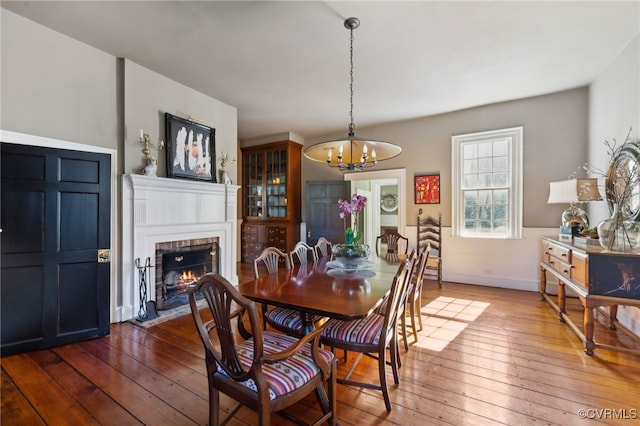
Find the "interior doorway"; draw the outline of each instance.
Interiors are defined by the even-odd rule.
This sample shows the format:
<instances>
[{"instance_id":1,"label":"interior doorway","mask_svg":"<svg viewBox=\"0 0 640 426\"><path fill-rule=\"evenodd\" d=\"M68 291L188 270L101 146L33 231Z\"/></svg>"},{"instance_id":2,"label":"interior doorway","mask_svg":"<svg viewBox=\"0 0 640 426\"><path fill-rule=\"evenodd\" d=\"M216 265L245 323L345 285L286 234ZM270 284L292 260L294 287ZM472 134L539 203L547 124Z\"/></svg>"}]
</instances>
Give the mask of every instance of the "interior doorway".
<instances>
[{"instance_id":1,"label":"interior doorway","mask_svg":"<svg viewBox=\"0 0 640 426\"><path fill-rule=\"evenodd\" d=\"M344 175L344 179L351 182L351 193L356 193L360 190L369 191L371 196L368 199L367 205L369 213L365 215L365 235L367 243L374 250L376 237L380 234L382 227L388 226L382 216L381 210L385 211L382 207L384 202L386 210L393 210L396 215L395 222L399 233L406 235L405 229L406 225L406 169L394 169L362 172L348 173ZM387 194L392 192L388 190L395 185L397 186L397 192L394 201L395 205L392 209Z\"/></svg>"}]
</instances>

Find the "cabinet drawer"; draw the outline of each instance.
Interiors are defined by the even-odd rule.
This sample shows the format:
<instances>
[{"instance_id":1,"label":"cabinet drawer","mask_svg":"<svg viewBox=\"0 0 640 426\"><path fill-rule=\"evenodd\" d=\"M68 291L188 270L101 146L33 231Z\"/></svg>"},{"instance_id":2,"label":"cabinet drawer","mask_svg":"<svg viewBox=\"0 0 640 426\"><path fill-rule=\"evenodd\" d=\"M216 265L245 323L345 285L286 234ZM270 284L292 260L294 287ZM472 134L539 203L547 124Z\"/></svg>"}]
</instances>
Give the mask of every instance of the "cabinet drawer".
<instances>
[{"instance_id":1,"label":"cabinet drawer","mask_svg":"<svg viewBox=\"0 0 640 426\"><path fill-rule=\"evenodd\" d=\"M270 239L273 236L278 236L286 238L287 229L283 227L269 227L268 230L268 235Z\"/></svg>"},{"instance_id":2,"label":"cabinet drawer","mask_svg":"<svg viewBox=\"0 0 640 426\"><path fill-rule=\"evenodd\" d=\"M588 256L585 254L577 252L572 252L572 256L571 262L572 266L571 271L571 280L583 287L583 288L588 289Z\"/></svg>"},{"instance_id":3,"label":"cabinet drawer","mask_svg":"<svg viewBox=\"0 0 640 426\"><path fill-rule=\"evenodd\" d=\"M288 251L286 248L286 238L279 238L276 237L272 238L268 238L267 243L271 246L275 246L284 251Z\"/></svg>"},{"instance_id":4,"label":"cabinet drawer","mask_svg":"<svg viewBox=\"0 0 640 426\"><path fill-rule=\"evenodd\" d=\"M551 243L549 243L548 252L551 257L554 257L564 262L571 263L571 250L567 248Z\"/></svg>"},{"instance_id":5,"label":"cabinet drawer","mask_svg":"<svg viewBox=\"0 0 640 426\"><path fill-rule=\"evenodd\" d=\"M549 252L549 248L550 244L547 240L542 240L541 245L541 259L543 262L548 264L550 260Z\"/></svg>"},{"instance_id":6,"label":"cabinet drawer","mask_svg":"<svg viewBox=\"0 0 640 426\"><path fill-rule=\"evenodd\" d=\"M564 276L569 279L571 279L571 271L572 267L571 264L565 262L555 257L551 257L549 263L552 268Z\"/></svg>"}]
</instances>

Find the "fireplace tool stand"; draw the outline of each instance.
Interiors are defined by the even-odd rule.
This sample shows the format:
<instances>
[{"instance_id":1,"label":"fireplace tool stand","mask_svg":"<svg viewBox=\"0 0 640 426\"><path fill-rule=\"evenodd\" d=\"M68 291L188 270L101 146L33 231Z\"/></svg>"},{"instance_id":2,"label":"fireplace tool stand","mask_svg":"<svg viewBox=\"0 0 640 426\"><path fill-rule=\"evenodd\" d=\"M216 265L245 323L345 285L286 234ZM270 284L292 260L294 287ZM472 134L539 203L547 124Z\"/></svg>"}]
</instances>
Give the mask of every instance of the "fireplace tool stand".
<instances>
[{"instance_id":1,"label":"fireplace tool stand","mask_svg":"<svg viewBox=\"0 0 640 426\"><path fill-rule=\"evenodd\" d=\"M147 301L147 281L148 273L151 268L151 261L150 257L147 257L144 265L141 264L140 258L135 259L136 268L138 269L139 285L139 308L137 320L141 322L147 321L159 317L159 314L157 310L155 301Z\"/></svg>"}]
</instances>

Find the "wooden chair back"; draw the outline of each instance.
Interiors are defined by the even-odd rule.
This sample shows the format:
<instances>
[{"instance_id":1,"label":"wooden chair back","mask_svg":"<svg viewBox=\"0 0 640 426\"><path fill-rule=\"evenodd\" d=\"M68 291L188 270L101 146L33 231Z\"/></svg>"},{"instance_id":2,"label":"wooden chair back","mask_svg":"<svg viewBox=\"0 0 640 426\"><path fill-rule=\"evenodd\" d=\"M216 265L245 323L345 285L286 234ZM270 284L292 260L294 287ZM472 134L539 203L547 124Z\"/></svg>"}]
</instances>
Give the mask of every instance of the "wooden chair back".
<instances>
[{"instance_id":1,"label":"wooden chair back","mask_svg":"<svg viewBox=\"0 0 640 426\"><path fill-rule=\"evenodd\" d=\"M305 242L300 241L296 244L294 248L289 254L289 260L292 267L297 264L306 264L310 261L317 261L317 254L316 250Z\"/></svg>"},{"instance_id":2,"label":"wooden chair back","mask_svg":"<svg viewBox=\"0 0 640 426\"><path fill-rule=\"evenodd\" d=\"M418 341L418 331L422 331L422 318L420 310L420 305L422 290L424 275L428 259L430 254L428 243L418 256L407 291L407 303L409 310L409 317L411 325L411 331L414 337L414 342ZM406 321L406 317L402 316L402 323L403 337L405 349L408 350L408 333Z\"/></svg>"},{"instance_id":3,"label":"wooden chair back","mask_svg":"<svg viewBox=\"0 0 640 426\"><path fill-rule=\"evenodd\" d=\"M395 231L386 231L376 239L376 252L377 256L380 256L381 245L386 243L387 249L385 258L389 260L397 260L400 253L407 254L408 250L408 238Z\"/></svg>"},{"instance_id":4,"label":"wooden chair back","mask_svg":"<svg viewBox=\"0 0 640 426\"><path fill-rule=\"evenodd\" d=\"M332 255L332 244L326 238L322 237L320 237L317 241L314 247L316 251L317 255L318 258L327 257L333 256Z\"/></svg>"},{"instance_id":5,"label":"wooden chair back","mask_svg":"<svg viewBox=\"0 0 640 426\"><path fill-rule=\"evenodd\" d=\"M440 288L442 287L442 216L440 213L437 219L430 216L422 217L418 214L417 223L417 237L418 247L421 251L429 244L430 255L425 270L425 275L433 277L437 280Z\"/></svg>"},{"instance_id":6,"label":"wooden chair back","mask_svg":"<svg viewBox=\"0 0 640 426\"><path fill-rule=\"evenodd\" d=\"M290 269L291 266L288 254L283 252L275 247L267 247L262 252L253 262L254 270L254 275L256 279L260 277L260 270L265 268L268 274L272 274L277 273L281 263L284 263L286 269Z\"/></svg>"}]
</instances>

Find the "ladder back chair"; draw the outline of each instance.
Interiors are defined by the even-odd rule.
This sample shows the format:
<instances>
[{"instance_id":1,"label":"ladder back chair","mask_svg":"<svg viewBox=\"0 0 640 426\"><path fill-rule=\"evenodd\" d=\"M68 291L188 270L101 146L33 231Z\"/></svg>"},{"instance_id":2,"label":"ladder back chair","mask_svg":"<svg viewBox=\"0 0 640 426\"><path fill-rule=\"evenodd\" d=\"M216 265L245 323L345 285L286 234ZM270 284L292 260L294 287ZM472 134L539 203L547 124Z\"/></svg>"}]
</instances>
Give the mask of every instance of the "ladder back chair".
<instances>
[{"instance_id":1,"label":"ladder back chair","mask_svg":"<svg viewBox=\"0 0 640 426\"><path fill-rule=\"evenodd\" d=\"M327 422L332 425L337 424L336 411L336 360L334 354L319 347L321 329L317 330L299 339L289 336L262 330L255 302L243 297L230 282L218 274L209 273L188 289L190 307L197 330L204 346L209 392L209 425L219 425L220 411L220 391L238 403L223 420L222 425L233 417L241 406L246 406L257 412L259 419L258 425L273 425L272 414L278 413L288 418L293 417L284 411L314 391L319 402L322 415L313 425ZM246 322L241 319L247 314L251 337L243 340L233 327L234 318L238 321L239 327ZM196 293L203 295L211 312L203 308L204 318L197 306Z\"/></svg>"},{"instance_id":2,"label":"ladder back chair","mask_svg":"<svg viewBox=\"0 0 640 426\"><path fill-rule=\"evenodd\" d=\"M406 255L408 252L408 238L395 231L385 231L384 233L376 238L376 255L380 256L381 245L386 244L387 248L385 256L385 259L393 261L397 261L399 257L397 255L401 253Z\"/></svg>"},{"instance_id":3,"label":"ladder back chair","mask_svg":"<svg viewBox=\"0 0 640 426\"><path fill-rule=\"evenodd\" d=\"M417 234L418 248L422 251L428 243L430 246L430 253L425 272L425 276L431 277L437 280L439 288L442 288L442 216L440 213L437 219L430 216L422 218L419 214L417 220Z\"/></svg>"},{"instance_id":4,"label":"ladder back chair","mask_svg":"<svg viewBox=\"0 0 640 426\"><path fill-rule=\"evenodd\" d=\"M386 366L391 365L394 381L397 386L399 382L398 319L399 312L404 313L404 302L406 298L406 292L412 266L411 261L408 259L401 262L395 275L383 315L373 313L364 319L349 321L330 319L323 328L321 342L334 350L336 348L360 353L344 378L337 379L338 383L342 384L373 389L382 391L387 411L391 411L391 404L386 375ZM360 382L348 379L363 355L370 356L378 360L379 384ZM388 349L390 356L388 363L386 355Z\"/></svg>"}]
</instances>

